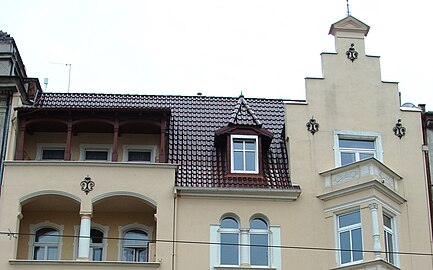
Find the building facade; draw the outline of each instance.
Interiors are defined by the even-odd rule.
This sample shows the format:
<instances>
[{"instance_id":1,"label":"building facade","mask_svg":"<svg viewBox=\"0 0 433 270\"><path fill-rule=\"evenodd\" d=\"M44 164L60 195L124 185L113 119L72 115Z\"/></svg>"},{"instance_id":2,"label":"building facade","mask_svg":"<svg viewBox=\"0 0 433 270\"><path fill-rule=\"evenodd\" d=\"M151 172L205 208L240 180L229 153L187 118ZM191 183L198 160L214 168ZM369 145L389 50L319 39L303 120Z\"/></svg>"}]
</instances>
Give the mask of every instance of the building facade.
<instances>
[{"instance_id":1,"label":"building facade","mask_svg":"<svg viewBox=\"0 0 433 270\"><path fill-rule=\"evenodd\" d=\"M421 110L401 108L396 83L383 82L380 77L379 58L365 54L364 38L370 30L368 26L351 15L331 26L330 34L336 37L336 53L322 53L323 77L306 79L307 99L302 101L194 96L169 96L57 93L37 92L29 104L16 94L11 105L14 109L8 121L9 131L0 204L0 269L134 269L274 269L432 269L428 190L426 186Z\"/></svg>"}]
</instances>

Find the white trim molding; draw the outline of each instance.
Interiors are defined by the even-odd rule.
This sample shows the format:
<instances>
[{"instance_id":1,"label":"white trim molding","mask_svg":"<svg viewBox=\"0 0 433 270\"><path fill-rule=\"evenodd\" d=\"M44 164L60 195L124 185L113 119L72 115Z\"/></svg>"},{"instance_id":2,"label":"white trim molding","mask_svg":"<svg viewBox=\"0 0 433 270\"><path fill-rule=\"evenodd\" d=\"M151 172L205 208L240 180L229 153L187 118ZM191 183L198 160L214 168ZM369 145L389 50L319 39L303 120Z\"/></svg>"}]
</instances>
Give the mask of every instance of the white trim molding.
<instances>
[{"instance_id":1,"label":"white trim molding","mask_svg":"<svg viewBox=\"0 0 433 270\"><path fill-rule=\"evenodd\" d=\"M157 147L154 145L124 145L123 148L123 162L150 162L154 163L155 161L156 155L156 151ZM130 150L136 150L140 151L147 150L150 152L150 161L128 161L128 154Z\"/></svg>"},{"instance_id":2,"label":"white trim molding","mask_svg":"<svg viewBox=\"0 0 433 270\"><path fill-rule=\"evenodd\" d=\"M107 159L106 161L111 161L112 155L112 145L108 144L80 144L80 160L83 161L88 161L85 159L86 155L86 151L107 151ZM106 160L96 160L99 161L104 161ZM94 160L88 160L91 161L96 161Z\"/></svg>"},{"instance_id":3,"label":"white trim molding","mask_svg":"<svg viewBox=\"0 0 433 270\"><path fill-rule=\"evenodd\" d=\"M37 231L43 228L51 228L57 230L59 234L58 249L58 258L56 259L60 260L61 259L63 240L62 236L63 234L64 229L64 225L59 225L55 223L51 222L47 220L47 221L42 222L37 224L30 224L30 231L31 235L29 238L28 247L28 259L34 261L38 261L34 259L35 235Z\"/></svg>"},{"instance_id":4,"label":"white trim molding","mask_svg":"<svg viewBox=\"0 0 433 270\"><path fill-rule=\"evenodd\" d=\"M44 160L42 159L43 155L43 150L62 150L64 151L66 147L65 144L61 143L38 143L37 146L37 150L36 159L39 160ZM63 156L62 158L58 160L64 160Z\"/></svg>"}]
</instances>

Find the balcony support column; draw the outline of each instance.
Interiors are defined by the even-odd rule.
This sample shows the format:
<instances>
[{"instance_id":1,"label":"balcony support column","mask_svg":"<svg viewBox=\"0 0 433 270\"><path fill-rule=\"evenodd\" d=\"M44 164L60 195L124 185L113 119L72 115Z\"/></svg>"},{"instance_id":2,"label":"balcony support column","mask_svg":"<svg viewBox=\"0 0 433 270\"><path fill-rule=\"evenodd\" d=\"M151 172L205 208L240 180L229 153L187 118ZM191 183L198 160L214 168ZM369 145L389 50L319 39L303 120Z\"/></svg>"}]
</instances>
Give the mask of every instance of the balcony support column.
<instances>
[{"instance_id":1,"label":"balcony support column","mask_svg":"<svg viewBox=\"0 0 433 270\"><path fill-rule=\"evenodd\" d=\"M25 138L26 124L26 120L23 118L21 118L19 122L19 126L18 141L17 149L15 155L15 159L18 160L24 160L24 146Z\"/></svg>"},{"instance_id":2,"label":"balcony support column","mask_svg":"<svg viewBox=\"0 0 433 270\"><path fill-rule=\"evenodd\" d=\"M90 247L90 243L91 219L91 215L89 214L82 214L81 217L80 230L78 250L78 256L77 260L84 261L89 261Z\"/></svg>"},{"instance_id":3,"label":"balcony support column","mask_svg":"<svg viewBox=\"0 0 433 270\"><path fill-rule=\"evenodd\" d=\"M70 161L71 159L71 152L72 134L72 119L70 118L68 119L67 128L66 146L66 147L64 155L64 160L66 161Z\"/></svg>"},{"instance_id":4,"label":"balcony support column","mask_svg":"<svg viewBox=\"0 0 433 270\"><path fill-rule=\"evenodd\" d=\"M165 115L163 115L163 117L161 120L160 140L160 148L159 159L159 163L163 163L167 162L166 157L166 122Z\"/></svg>"},{"instance_id":5,"label":"balcony support column","mask_svg":"<svg viewBox=\"0 0 433 270\"><path fill-rule=\"evenodd\" d=\"M116 117L114 121L113 141L112 159L113 162L117 162L118 160L118 144L119 126L119 121L117 117Z\"/></svg>"},{"instance_id":6,"label":"balcony support column","mask_svg":"<svg viewBox=\"0 0 433 270\"><path fill-rule=\"evenodd\" d=\"M380 235L379 231L378 212L378 205L377 203L373 203L369 205L369 206L371 213L372 220L373 234L373 247L375 259L382 259L381 256L382 248L381 250Z\"/></svg>"}]
</instances>

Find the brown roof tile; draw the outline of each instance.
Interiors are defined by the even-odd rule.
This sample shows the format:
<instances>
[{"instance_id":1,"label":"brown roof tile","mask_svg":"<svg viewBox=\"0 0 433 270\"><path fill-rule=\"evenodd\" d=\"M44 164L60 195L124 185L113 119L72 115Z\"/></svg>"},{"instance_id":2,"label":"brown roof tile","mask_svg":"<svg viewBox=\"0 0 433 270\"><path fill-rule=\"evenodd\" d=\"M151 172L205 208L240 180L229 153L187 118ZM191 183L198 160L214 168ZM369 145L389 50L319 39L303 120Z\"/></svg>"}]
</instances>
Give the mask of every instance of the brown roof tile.
<instances>
[{"instance_id":1,"label":"brown roof tile","mask_svg":"<svg viewBox=\"0 0 433 270\"><path fill-rule=\"evenodd\" d=\"M113 94L41 93L33 107L33 108L54 110L59 109L103 109L108 110L122 109L171 110L168 132L168 162L180 164L176 179L176 185L182 187L193 187L244 188L292 189L288 171L287 151L283 136L284 130L284 107L283 100L269 99L252 99L221 97L191 96L126 95ZM214 145L215 131L228 125L230 123L245 125L260 125L274 134L268 151L263 156L263 178L243 177L226 177L227 162L223 151Z\"/></svg>"}]
</instances>

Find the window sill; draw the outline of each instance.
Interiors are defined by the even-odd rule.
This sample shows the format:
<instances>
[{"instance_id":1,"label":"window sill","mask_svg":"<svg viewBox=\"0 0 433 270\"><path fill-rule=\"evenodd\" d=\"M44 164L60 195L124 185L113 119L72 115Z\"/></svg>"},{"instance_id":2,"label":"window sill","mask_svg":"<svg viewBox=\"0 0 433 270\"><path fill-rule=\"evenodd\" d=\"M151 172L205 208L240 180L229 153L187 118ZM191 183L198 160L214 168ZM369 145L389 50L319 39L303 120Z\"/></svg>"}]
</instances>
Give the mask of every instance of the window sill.
<instances>
[{"instance_id":1,"label":"window sill","mask_svg":"<svg viewBox=\"0 0 433 270\"><path fill-rule=\"evenodd\" d=\"M217 270L232 270L253 269L261 269L272 270L276 270L276 268L275 267L263 266L257 266L245 265L242 265L238 266L214 266L214 269Z\"/></svg>"},{"instance_id":2,"label":"window sill","mask_svg":"<svg viewBox=\"0 0 433 270\"><path fill-rule=\"evenodd\" d=\"M260 179L264 179L264 176L262 174L258 173L248 172L244 173L240 172L231 172L226 174L225 177L240 177L249 178Z\"/></svg>"},{"instance_id":3,"label":"window sill","mask_svg":"<svg viewBox=\"0 0 433 270\"><path fill-rule=\"evenodd\" d=\"M63 265L72 265L81 267L92 266L110 266L117 267L115 266L122 267L139 267L160 268L160 262L135 262L113 261L85 261L63 260L26 260L12 259L8 261L10 265L54 265L58 266Z\"/></svg>"},{"instance_id":4,"label":"window sill","mask_svg":"<svg viewBox=\"0 0 433 270\"><path fill-rule=\"evenodd\" d=\"M400 270L402 269L398 267L383 260L384 259L378 259L380 260L376 260L365 262L356 263L348 265L341 266L333 268L330 268L330 270L361 270L373 268L376 269L396 270Z\"/></svg>"}]
</instances>

